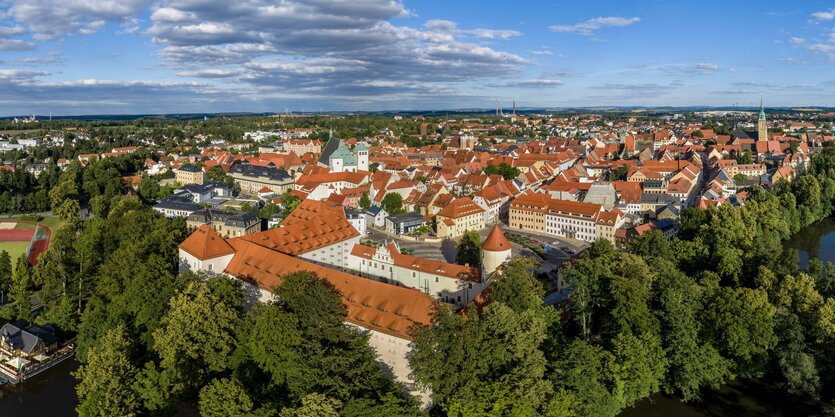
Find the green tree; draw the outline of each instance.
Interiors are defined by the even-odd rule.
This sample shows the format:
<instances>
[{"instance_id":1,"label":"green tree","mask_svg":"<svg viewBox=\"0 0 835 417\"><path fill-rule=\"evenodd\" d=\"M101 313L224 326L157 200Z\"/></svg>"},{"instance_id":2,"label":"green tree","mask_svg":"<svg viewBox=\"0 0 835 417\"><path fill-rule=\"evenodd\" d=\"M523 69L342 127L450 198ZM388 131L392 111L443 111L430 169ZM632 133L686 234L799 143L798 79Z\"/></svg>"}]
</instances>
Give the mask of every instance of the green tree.
<instances>
[{"instance_id":1,"label":"green tree","mask_svg":"<svg viewBox=\"0 0 835 417\"><path fill-rule=\"evenodd\" d=\"M224 184L231 189L235 189L236 185L234 179L224 171L222 167L218 166L212 166L207 172L207 180L211 182L216 182Z\"/></svg>"},{"instance_id":2,"label":"green tree","mask_svg":"<svg viewBox=\"0 0 835 417\"><path fill-rule=\"evenodd\" d=\"M465 316L444 311L439 312L432 327L421 329L417 334L413 356L410 360L416 381L422 386L431 388L433 398L449 416L489 415L535 415L552 391L552 384L545 379L546 361L540 346L546 338L546 321L538 311L530 310L519 313L498 302L493 302L485 310L484 315L480 317L473 309ZM471 356L476 352L482 352L474 362Z\"/></svg>"},{"instance_id":3,"label":"green tree","mask_svg":"<svg viewBox=\"0 0 835 417\"><path fill-rule=\"evenodd\" d=\"M555 380L558 386L575 395L570 405L570 411L576 416L606 416L615 417L622 407L622 403L618 396L613 390L618 384L615 378L617 366L613 355L600 347L592 345L582 340L574 340L565 350L561 360L556 365L556 371Z\"/></svg>"},{"instance_id":4,"label":"green tree","mask_svg":"<svg viewBox=\"0 0 835 417\"><path fill-rule=\"evenodd\" d=\"M321 279L314 273L305 271L288 274L282 277L282 284L273 290L278 300L277 304L282 310L295 316L301 336L301 344L298 348L298 365L303 370L297 374L290 370L285 377L294 384L292 388L293 392L301 394L318 391L342 402L355 397L364 397L376 401L388 394L399 392L399 388L380 370L375 361L376 356L367 343L367 337L354 329L344 325L346 311L340 295L330 283ZM294 337L290 334L274 337ZM286 341L292 343L292 338Z\"/></svg>"},{"instance_id":5,"label":"green tree","mask_svg":"<svg viewBox=\"0 0 835 417\"><path fill-rule=\"evenodd\" d=\"M367 210L371 207L371 202L367 192L364 191L361 196L360 200L359 201L359 205L362 210Z\"/></svg>"},{"instance_id":6,"label":"green tree","mask_svg":"<svg viewBox=\"0 0 835 417\"><path fill-rule=\"evenodd\" d=\"M141 410L139 397L132 385L137 371L130 359L130 342L122 326L111 329L105 334L99 345L91 349L87 356L88 361L77 370L74 375L80 381L76 387L79 398L79 404L76 409L80 417L138 416Z\"/></svg>"},{"instance_id":7,"label":"green tree","mask_svg":"<svg viewBox=\"0 0 835 417\"><path fill-rule=\"evenodd\" d=\"M204 381L210 372L219 372L227 369L229 356L235 347L234 330L238 321L237 313L213 294L206 285L192 283L181 293L170 300L168 312L163 319L162 326L153 333L153 347L161 359L161 367L176 374L179 378L172 391L175 393L198 386Z\"/></svg>"},{"instance_id":8,"label":"green tree","mask_svg":"<svg viewBox=\"0 0 835 417\"><path fill-rule=\"evenodd\" d=\"M475 268L481 268L482 263L481 240L480 236L476 231L466 230L457 245L456 263L463 265L468 265Z\"/></svg>"},{"instance_id":9,"label":"green tree","mask_svg":"<svg viewBox=\"0 0 835 417\"><path fill-rule=\"evenodd\" d=\"M340 417L341 402L318 393L312 393L303 397L301 401L301 406L296 408L287 408L281 411L279 417Z\"/></svg>"},{"instance_id":10,"label":"green tree","mask_svg":"<svg viewBox=\"0 0 835 417\"><path fill-rule=\"evenodd\" d=\"M712 344L700 339L699 302L699 288L695 281L676 269L669 259L656 259L652 264L657 273L657 302L659 306L656 312L661 323L663 345L669 364L665 392L679 392L684 400L689 401L698 399L701 386L717 389L729 374L730 363L722 357Z\"/></svg>"},{"instance_id":11,"label":"green tree","mask_svg":"<svg viewBox=\"0 0 835 417\"><path fill-rule=\"evenodd\" d=\"M234 378L213 379L209 384L202 388L199 394L199 408L201 417L252 417L258 415L268 415L263 412L256 414L254 411L254 406L253 402L243 386Z\"/></svg>"},{"instance_id":12,"label":"green tree","mask_svg":"<svg viewBox=\"0 0 835 417\"><path fill-rule=\"evenodd\" d=\"M12 275L12 280L10 292L10 297L12 301L13 305L17 312L17 318L21 320L32 321L32 314L31 312L32 306L30 298L32 294L30 288L31 281L29 267L24 253L18 259L15 269Z\"/></svg>"},{"instance_id":13,"label":"green tree","mask_svg":"<svg viewBox=\"0 0 835 417\"><path fill-rule=\"evenodd\" d=\"M667 359L659 337L651 333L643 333L638 336L628 332L620 333L612 342L614 355L616 360L616 378L618 382L618 396L622 399L624 406L631 406L636 402L660 390L667 370Z\"/></svg>"},{"instance_id":14,"label":"green tree","mask_svg":"<svg viewBox=\"0 0 835 417\"><path fill-rule=\"evenodd\" d=\"M234 363L240 363L244 360L250 360L270 376L275 386L288 386L291 392L295 394L302 394L299 382L305 369L300 365L302 334L298 326L298 321L295 315L284 311L278 306L273 304L257 305L248 312L238 332L239 336L238 348L235 354Z\"/></svg>"},{"instance_id":15,"label":"green tree","mask_svg":"<svg viewBox=\"0 0 835 417\"><path fill-rule=\"evenodd\" d=\"M536 263L532 258L522 257L515 257L508 263L507 267L493 283L490 295L492 300L508 306L516 312L522 312L528 310L536 310L542 306L545 292L541 282L537 280L535 274Z\"/></svg>"},{"instance_id":16,"label":"green tree","mask_svg":"<svg viewBox=\"0 0 835 417\"><path fill-rule=\"evenodd\" d=\"M280 214L281 219L283 219L290 215L301 203L301 200L297 197L289 193L284 195L281 202L282 210Z\"/></svg>"},{"instance_id":17,"label":"green tree","mask_svg":"<svg viewBox=\"0 0 835 417\"><path fill-rule=\"evenodd\" d=\"M402 201L402 196L397 193L387 193L384 197L381 203L381 208L391 215L395 215L402 214L404 211Z\"/></svg>"},{"instance_id":18,"label":"green tree","mask_svg":"<svg viewBox=\"0 0 835 417\"><path fill-rule=\"evenodd\" d=\"M703 315L706 333L723 355L735 361L734 371L740 376L755 376L760 374L768 357L768 353L776 344L777 338L774 332L774 316L777 309L769 303L765 291L746 288L720 287L706 299Z\"/></svg>"},{"instance_id":19,"label":"green tree","mask_svg":"<svg viewBox=\"0 0 835 417\"><path fill-rule=\"evenodd\" d=\"M0 304L4 304L6 300L6 297L10 290L13 281L12 276L11 259L7 251L0 251Z\"/></svg>"}]
</instances>

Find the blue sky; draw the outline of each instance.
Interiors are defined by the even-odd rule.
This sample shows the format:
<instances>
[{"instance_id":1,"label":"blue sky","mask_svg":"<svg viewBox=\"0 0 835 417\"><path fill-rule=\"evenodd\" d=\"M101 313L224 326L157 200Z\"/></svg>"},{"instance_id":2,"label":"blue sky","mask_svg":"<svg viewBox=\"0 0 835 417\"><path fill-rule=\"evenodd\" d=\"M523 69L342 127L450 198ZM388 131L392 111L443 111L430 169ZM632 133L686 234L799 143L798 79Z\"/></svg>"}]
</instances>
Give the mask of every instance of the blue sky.
<instances>
[{"instance_id":1,"label":"blue sky","mask_svg":"<svg viewBox=\"0 0 835 417\"><path fill-rule=\"evenodd\" d=\"M508 108L513 99L520 106L546 106L673 105L750 106L762 96L772 106L835 106L835 2L735 1L575 1L301 0L238 0L232 3L213 0L0 0L0 115L41 114L169 113L174 112L366 110L491 108L500 96Z\"/></svg>"}]
</instances>

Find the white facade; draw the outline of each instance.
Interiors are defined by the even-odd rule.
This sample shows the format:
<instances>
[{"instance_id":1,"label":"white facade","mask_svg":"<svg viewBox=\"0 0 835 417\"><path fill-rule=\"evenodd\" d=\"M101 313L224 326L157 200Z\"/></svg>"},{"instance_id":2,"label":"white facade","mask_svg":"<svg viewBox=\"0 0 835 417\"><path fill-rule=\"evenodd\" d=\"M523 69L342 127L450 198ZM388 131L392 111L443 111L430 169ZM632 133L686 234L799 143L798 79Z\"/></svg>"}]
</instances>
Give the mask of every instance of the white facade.
<instances>
[{"instance_id":1,"label":"white facade","mask_svg":"<svg viewBox=\"0 0 835 417\"><path fill-rule=\"evenodd\" d=\"M510 258L511 254L511 250L509 247L507 250L501 251L492 251L484 250L482 251L483 255L482 264L485 275L491 274L501 265Z\"/></svg>"},{"instance_id":2,"label":"white facade","mask_svg":"<svg viewBox=\"0 0 835 417\"><path fill-rule=\"evenodd\" d=\"M298 257L317 264L330 266L336 268L348 268L349 260L349 256L351 256L351 251L354 246L359 243L360 235L352 238L327 246L308 252L298 255Z\"/></svg>"},{"instance_id":3,"label":"white facade","mask_svg":"<svg viewBox=\"0 0 835 417\"><path fill-rule=\"evenodd\" d=\"M165 208L153 207L154 210L160 213L164 216L168 218L182 217L186 217L186 218L197 210L174 209L170 208Z\"/></svg>"},{"instance_id":4,"label":"white facade","mask_svg":"<svg viewBox=\"0 0 835 417\"><path fill-rule=\"evenodd\" d=\"M396 265L389 251L385 246L380 246L376 251L372 259L367 259L351 254L347 268L362 276L373 278L382 282L396 284L407 287L417 289L434 298L447 303L454 304L459 307L464 307L487 287L488 281L476 282L452 278L445 275L432 273L410 268L406 266Z\"/></svg>"},{"instance_id":5,"label":"white facade","mask_svg":"<svg viewBox=\"0 0 835 417\"><path fill-rule=\"evenodd\" d=\"M356 151L358 170L367 171L369 170L369 154L368 150L361 150Z\"/></svg>"},{"instance_id":6,"label":"white facade","mask_svg":"<svg viewBox=\"0 0 835 417\"><path fill-rule=\"evenodd\" d=\"M590 242L594 242L597 238L596 223L596 219L593 217L584 218L572 216L563 216L550 213L545 213L545 232L552 235L566 237Z\"/></svg>"},{"instance_id":7,"label":"white facade","mask_svg":"<svg viewBox=\"0 0 835 417\"><path fill-rule=\"evenodd\" d=\"M360 234L360 236L367 236L367 220L364 214L352 216L347 216L349 222Z\"/></svg>"},{"instance_id":8,"label":"white facade","mask_svg":"<svg viewBox=\"0 0 835 417\"><path fill-rule=\"evenodd\" d=\"M179 256L182 263L192 270L208 272L209 273L222 273L226 268L234 255L235 253L218 257L205 260L201 260L190 254L182 249L179 249Z\"/></svg>"}]
</instances>

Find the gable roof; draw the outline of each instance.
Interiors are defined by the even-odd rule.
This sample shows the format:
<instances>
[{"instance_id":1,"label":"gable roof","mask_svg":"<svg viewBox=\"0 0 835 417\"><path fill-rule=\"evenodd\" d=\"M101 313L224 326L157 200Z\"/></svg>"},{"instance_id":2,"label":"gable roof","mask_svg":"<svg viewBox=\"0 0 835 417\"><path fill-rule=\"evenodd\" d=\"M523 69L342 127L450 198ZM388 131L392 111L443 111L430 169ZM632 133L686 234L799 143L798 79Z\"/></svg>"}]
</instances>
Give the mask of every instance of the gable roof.
<instances>
[{"instance_id":1,"label":"gable roof","mask_svg":"<svg viewBox=\"0 0 835 417\"><path fill-rule=\"evenodd\" d=\"M443 208L437 215L440 216L455 219L475 214L484 212L484 209L479 206L469 197L462 197L454 200Z\"/></svg>"},{"instance_id":2,"label":"gable roof","mask_svg":"<svg viewBox=\"0 0 835 417\"><path fill-rule=\"evenodd\" d=\"M418 326L429 326L437 303L421 291L379 282L322 266L294 257L239 239L230 240L237 253L227 267L226 272L243 280L254 284L267 291L281 284L283 275L301 271L311 271L329 283L342 295L342 301L347 310L346 321L359 326L412 341L412 331Z\"/></svg>"},{"instance_id":3,"label":"gable roof","mask_svg":"<svg viewBox=\"0 0 835 417\"><path fill-rule=\"evenodd\" d=\"M211 259L226 255L233 254L235 250L209 226L204 224L202 225L179 245L179 248L201 260Z\"/></svg>"}]
</instances>

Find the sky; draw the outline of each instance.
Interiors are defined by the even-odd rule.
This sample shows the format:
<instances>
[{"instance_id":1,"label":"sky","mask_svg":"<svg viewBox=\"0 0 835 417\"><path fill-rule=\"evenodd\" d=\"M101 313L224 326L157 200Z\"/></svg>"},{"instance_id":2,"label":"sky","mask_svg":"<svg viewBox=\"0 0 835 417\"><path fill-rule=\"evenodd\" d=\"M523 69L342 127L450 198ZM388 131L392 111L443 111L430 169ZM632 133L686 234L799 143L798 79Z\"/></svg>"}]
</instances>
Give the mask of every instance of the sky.
<instances>
[{"instance_id":1,"label":"sky","mask_svg":"<svg viewBox=\"0 0 835 417\"><path fill-rule=\"evenodd\" d=\"M508 109L514 100L519 107L640 106L753 106L762 98L767 106L835 106L835 1L675 1L639 0L633 1L353 0L0 0L0 116L36 114L46 115L233 112L433 110L495 107L498 97Z\"/></svg>"}]
</instances>

